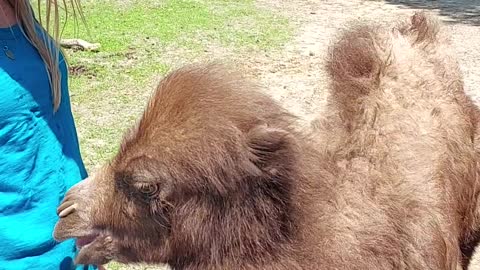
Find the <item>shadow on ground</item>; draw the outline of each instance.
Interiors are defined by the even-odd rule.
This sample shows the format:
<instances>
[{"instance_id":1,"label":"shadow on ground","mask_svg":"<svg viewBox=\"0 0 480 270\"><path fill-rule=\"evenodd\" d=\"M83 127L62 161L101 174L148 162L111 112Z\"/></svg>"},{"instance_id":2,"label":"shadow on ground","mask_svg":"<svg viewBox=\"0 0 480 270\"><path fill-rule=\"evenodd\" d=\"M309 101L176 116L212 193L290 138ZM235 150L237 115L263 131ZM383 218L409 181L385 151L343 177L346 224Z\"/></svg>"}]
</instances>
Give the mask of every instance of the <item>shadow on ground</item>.
<instances>
[{"instance_id":1,"label":"shadow on ground","mask_svg":"<svg viewBox=\"0 0 480 270\"><path fill-rule=\"evenodd\" d=\"M443 16L445 21L449 23L460 23L472 25L476 26L480 26L480 0L385 0L386 3L394 5L417 9L422 9L434 11L438 11L441 16Z\"/></svg>"}]
</instances>

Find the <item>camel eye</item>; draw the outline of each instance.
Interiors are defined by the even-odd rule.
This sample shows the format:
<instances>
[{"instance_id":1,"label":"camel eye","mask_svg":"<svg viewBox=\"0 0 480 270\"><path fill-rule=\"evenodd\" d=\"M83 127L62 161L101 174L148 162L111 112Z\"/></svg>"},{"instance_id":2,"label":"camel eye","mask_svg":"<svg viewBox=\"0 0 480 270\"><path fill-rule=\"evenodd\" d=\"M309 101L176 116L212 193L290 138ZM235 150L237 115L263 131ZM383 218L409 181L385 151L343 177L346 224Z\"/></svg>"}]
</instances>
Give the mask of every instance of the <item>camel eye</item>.
<instances>
[{"instance_id":1,"label":"camel eye","mask_svg":"<svg viewBox=\"0 0 480 270\"><path fill-rule=\"evenodd\" d=\"M159 189L158 185L152 184L145 184L141 183L143 184L137 184L137 189L138 187L139 192L148 197L152 197L156 195L158 193Z\"/></svg>"}]
</instances>

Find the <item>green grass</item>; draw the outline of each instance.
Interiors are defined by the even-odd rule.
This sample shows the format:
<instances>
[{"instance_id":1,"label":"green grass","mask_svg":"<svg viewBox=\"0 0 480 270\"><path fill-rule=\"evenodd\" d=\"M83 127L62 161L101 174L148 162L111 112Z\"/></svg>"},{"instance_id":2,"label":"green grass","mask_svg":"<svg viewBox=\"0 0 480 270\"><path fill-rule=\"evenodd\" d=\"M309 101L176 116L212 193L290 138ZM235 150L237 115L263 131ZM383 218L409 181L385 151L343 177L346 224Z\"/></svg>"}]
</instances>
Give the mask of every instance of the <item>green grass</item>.
<instances>
[{"instance_id":1,"label":"green grass","mask_svg":"<svg viewBox=\"0 0 480 270\"><path fill-rule=\"evenodd\" d=\"M72 72L70 76L70 86L71 100L79 134L83 158L88 170L92 172L95 166L104 163L115 154L123 133L137 119L154 87L158 76L164 75L180 58L184 63L205 58L207 51L220 59L224 50L237 55L248 57L257 52L267 51L278 48L290 39L292 32L287 19L267 11L258 9L253 0L83 0L82 4L89 30L80 24L77 28L71 19L67 24L62 38L80 38L93 43L101 43L100 52L66 51ZM131 268L113 262L108 269L153 269L141 266Z\"/></svg>"},{"instance_id":2,"label":"green grass","mask_svg":"<svg viewBox=\"0 0 480 270\"><path fill-rule=\"evenodd\" d=\"M172 63L172 56L176 56L188 62L201 58L209 50L227 50L234 53L250 55L253 51L266 51L277 48L289 40L292 33L287 19L257 8L252 0L131 0L120 1L104 0L83 0L82 4L89 31L81 24L76 26L71 19L67 23L62 36L66 38L80 38L93 43L101 43L101 52L67 51L67 57L71 67L82 71L70 75L70 91L85 163L89 169L111 158L117 149L122 133L131 125L141 112L145 103L154 87L155 79L169 71Z\"/></svg>"}]
</instances>

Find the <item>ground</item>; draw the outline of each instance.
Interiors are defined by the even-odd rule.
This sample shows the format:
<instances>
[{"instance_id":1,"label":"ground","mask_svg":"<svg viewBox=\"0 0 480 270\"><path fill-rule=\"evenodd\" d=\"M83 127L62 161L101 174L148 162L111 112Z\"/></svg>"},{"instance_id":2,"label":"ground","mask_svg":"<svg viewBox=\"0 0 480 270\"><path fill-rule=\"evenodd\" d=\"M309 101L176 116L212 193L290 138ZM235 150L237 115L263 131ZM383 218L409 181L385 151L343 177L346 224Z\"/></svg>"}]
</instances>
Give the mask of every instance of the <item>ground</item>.
<instances>
[{"instance_id":1,"label":"ground","mask_svg":"<svg viewBox=\"0 0 480 270\"><path fill-rule=\"evenodd\" d=\"M262 34L256 42L256 46L247 46L252 42L247 35L240 39L229 39L230 35L239 35L235 33L215 35L218 28L213 27L217 19L210 22L199 21L206 25L204 31L193 35L199 46L178 46L177 42L160 46L154 38L132 41L128 51L120 55L116 66L109 66L116 74L108 74L104 66L93 65L92 61L96 63L104 57L112 57L113 54L96 56L94 61L88 54L81 57L73 57L73 71L90 75L89 79L75 77L73 86L83 90L74 90L72 99L81 141L83 155L90 170L111 156L115 149L111 145L115 145L124 129L136 118L155 83L167 70L194 61L201 61L215 59L225 59L264 85L267 92L279 100L289 109L307 121L321 112L326 96L326 75L324 69L324 60L327 53L327 47L338 32L347 23L355 19L368 20L380 23L388 22L404 15L411 15L414 10L423 9L440 16L451 34L465 78L466 91L478 104L480 100L480 90L477 86L480 82L480 0L438 0L434 1L408 0L403 1L385 0L260 0L256 1L245 1L244 6L239 5L233 14L244 14L239 19L227 27L257 31ZM124 74L119 71L138 61L152 61L152 56L139 53L135 48L139 42L150 44L154 52L158 47L162 47L152 54L162 60L162 65L141 66L150 72L139 80L127 79L138 75L139 70ZM124 266L117 264L110 264L108 269L160 269L144 266ZM104 85L94 78L103 74L109 78L110 84ZM269 29L250 27L252 22L269 25ZM101 89L118 89L119 93L106 95ZM224 0L224 5L237 5L235 1ZM111 85L113 81L122 81L123 86ZM125 9L133 1L124 1ZM142 91L138 87L139 82L143 82ZM166 16L170 13L159 13L158 16ZM102 34L102 27L94 30ZM219 4L214 9L221 9L223 5ZM189 1L202 4L206 1ZM158 70L158 76L151 75ZM179 27L178 31L189 28ZM169 23L168 18L161 22ZM111 102L118 99L123 102ZM178 17L172 16L173 22ZM114 46L122 46L121 42ZM218 24L219 28L226 27ZM193 39L186 39L187 43ZM206 32L210 35L201 35ZM189 14L178 14L184 16ZM222 40L227 42L216 42Z\"/></svg>"}]
</instances>

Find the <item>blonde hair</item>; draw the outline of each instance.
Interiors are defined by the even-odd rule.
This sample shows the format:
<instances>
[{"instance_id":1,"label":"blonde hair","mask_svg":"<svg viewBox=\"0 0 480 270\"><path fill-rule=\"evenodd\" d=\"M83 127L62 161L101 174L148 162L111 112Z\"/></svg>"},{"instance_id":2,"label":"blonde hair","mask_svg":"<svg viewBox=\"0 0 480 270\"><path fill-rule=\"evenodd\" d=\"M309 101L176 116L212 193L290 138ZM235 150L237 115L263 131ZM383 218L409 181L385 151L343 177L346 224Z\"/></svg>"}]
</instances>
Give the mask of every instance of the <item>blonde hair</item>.
<instances>
[{"instance_id":1,"label":"blonde hair","mask_svg":"<svg viewBox=\"0 0 480 270\"><path fill-rule=\"evenodd\" d=\"M83 15L81 9L80 0L37 0L36 7L38 14L38 21L31 4L26 0L7 0L13 6L17 20L26 37L37 50L45 63L50 83L52 94L54 112L58 110L62 98L61 79L61 74L59 65L60 53L61 49L60 42L60 8L68 15L72 14L75 21L79 17L84 21ZM50 35L38 35L35 28L39 24ZM42 7L45 7L44 18L42 18ZM60 1L63 7L58 6Z\"/></svg>"}]
</instances>

